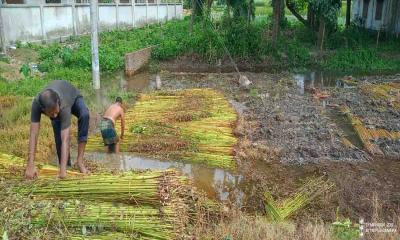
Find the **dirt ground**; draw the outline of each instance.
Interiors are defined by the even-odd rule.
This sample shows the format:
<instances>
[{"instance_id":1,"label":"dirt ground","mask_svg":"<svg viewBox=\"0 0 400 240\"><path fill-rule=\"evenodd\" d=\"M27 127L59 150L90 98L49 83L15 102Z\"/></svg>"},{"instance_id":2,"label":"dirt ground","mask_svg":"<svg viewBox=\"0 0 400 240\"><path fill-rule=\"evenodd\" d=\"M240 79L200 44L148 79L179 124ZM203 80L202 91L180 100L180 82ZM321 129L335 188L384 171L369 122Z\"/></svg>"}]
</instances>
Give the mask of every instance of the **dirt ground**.
<instances>
[{"instance_id":1,"label":"dirt ground","mask_svg":"<svg viewBox=\"0 0 400 240\"><path fill-rule=\"evenodd\" d=\"M332 90L328 105L316 99L310 93L302 94L291 74L244 73L253 83L249 89L241 89L237 83L238 75L231 73L199 73L162 72L161 76L164 88L214 88L224 92L233 102L240 114L237 131L240 140L236 153L240 171L258 187L249 194L256 196L245 208L263 212L263 192L268 191L277 199L284 199L292 194L310 176L324 176L335 184L334 190L313 201L305 210L299 212L295 217L299 222L314 218L332 222L339 217L348 217L357 223L360 218L368 220L378 219L389 222L396 221L400 208L400 177L400 161L374 158L361 149L351 148L342 143L341 138L346 134L329 115L330 107L348 100L347 96L354 99L353 105L362 107L364 103L361 94L357 88L347 89L343 92ZM398 122L398 115L390 114L382 116L389 125ZM398 76L392 76L388 78L398 80Z\"/></svg>"}]
</instances>

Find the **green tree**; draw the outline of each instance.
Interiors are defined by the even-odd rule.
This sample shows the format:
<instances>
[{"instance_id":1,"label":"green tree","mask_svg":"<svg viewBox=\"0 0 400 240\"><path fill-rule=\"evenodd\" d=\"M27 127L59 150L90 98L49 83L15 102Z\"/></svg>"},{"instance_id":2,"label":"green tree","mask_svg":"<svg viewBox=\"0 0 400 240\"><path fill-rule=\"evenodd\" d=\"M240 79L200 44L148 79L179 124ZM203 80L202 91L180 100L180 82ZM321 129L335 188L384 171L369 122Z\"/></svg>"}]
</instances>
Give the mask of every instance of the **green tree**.
<instances>
[{"instance_id":1,"label":"green tree","mask_svg":"<svg viewBox=\"0 0 400 240\"><path fill-rule=\"evenodd\" d=\"M309 0L309 7L312 12L317 16L319 21L318 36L318 42L317 44L319 49L322 50L327 30L330 31L336 29L338 16L341 6L341 0Z\"/></svg>"},{"instance_id":2,"label":"green tree","mask_svg":"<svg viewBox=\"0 0 400 240\"><path fill-rule=\"evenodd\" d=\"M247 19L247 21L253 20L255 16L255 7L254 0L226 0L227 8L230 15L231 10L234 18L237 18L242 17L246 19Z\"/></svg>"}]
</instances>

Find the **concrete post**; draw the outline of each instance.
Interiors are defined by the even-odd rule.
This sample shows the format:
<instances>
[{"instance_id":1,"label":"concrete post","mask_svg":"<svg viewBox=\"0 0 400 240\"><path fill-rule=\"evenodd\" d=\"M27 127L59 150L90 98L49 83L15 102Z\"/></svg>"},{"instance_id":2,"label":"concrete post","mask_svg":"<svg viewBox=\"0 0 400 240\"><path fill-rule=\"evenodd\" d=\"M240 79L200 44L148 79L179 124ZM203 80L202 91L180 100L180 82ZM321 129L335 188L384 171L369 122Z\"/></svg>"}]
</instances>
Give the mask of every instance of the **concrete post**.
<instances>
[{"instance_id":1,"label":"concrete post","mask_svg":"<svg viewBox=\"0 0 400 240\"><path fill-rule=\"evenodd\" d=\"M92 72L93 86L96 90L100 89L100 73L99 62L98 41L98 0L91 0L90 7L91 32L91 40L92 62Z\"/></svg>"},{"instance_id":2,"label":"concrete post","mask_svg":"<svg viewBox=\"0 0 400 240\"><path fill-rule=\"evenodd\" d=\"M176 0L175 0L174 5L174 9L175 13L174 14L174 18L177 19L177 5L178 1Z\"/></svg>"},{"instance_id":3,"label":"concrete post","mask_svg":"<svg viewBox=\"0 0 400 240\"><path fill-rule=\"evenodd\" d=\"M136 6L135 0L131 0L131 4L132 20L132 28L136 27L135 26L135 4Z\"/></svg>"},{"instance_id":4,"label":"concrete post","mask_svg":"<svg viewBox=\"0 0 400 240\"><path fill-rule=\"evenodd\" d=\"M166 14L167 12L167 17L166 21L170 20L169 19L169 5L168 0L166 2L166 7L167 9Z\"/></svg>"},{"instance_id":5,"label":"concrete post","mask_svg":"<svg viewBox=\"0 0 400 240\"><path fill-rule=\"evenodd\" d=\"M146 5L146 25L149 25L148 18L148 8L149 4L148 6L148 0L145 0L146 2L145 1Z\"/></svg>"},{"instance_id":6,"label":"concrete post","mask_svg":"<svg viewBox=\"0 0 400 240\"><path fill-rule=\"evenodd\" d=\"M42 36L42 40L45 41L47 40L46 33L44 25L44 10L45 0L41 0L40 3L40 14L41 28Z\"/></svg>"},{"instance_id":7,"label":"concrete post","mask_svg":"<svg viewBox=\"0 0 400 240\"><path fill-rule=\"evenodd\" d=\"M71 2L72 16L73 32L74 36L77 36L78 34L77 26L76 13L76 5L75 0Z\"/></svg>"},{"instance_id":8,"label":"concrete post","mask_svg":"<svg viewBox=\"0 0 400 240\"><path fill-rule=\"evenodd\" d=\"M157 23L159 23L160 22L159 17L159 0L156 0L157 8L157 13L156 17L157 19Z\"/></svg>"},{"instance_id":9,"label":"concrete post","mask_svg":"<svg viewBox=\"0 0 400 240\"><path fill-rule=\"evenodd\" d=\"M120 1L119 0L115 0L116 14L116 28L119 29L119 5Z\"/></svg>"},{"instance_id":10,"label":"concrete post","mask_svg":"<svg viewBox=\"0 0 400 240\"><path fill-rule=\"evenodd\" d=\"M2 14L3 9L2 7L2 3L0 0L0 35L1 45L1 49L3 54L6 54L6 39L4 29Z\"/></svg>"}]
</instances>

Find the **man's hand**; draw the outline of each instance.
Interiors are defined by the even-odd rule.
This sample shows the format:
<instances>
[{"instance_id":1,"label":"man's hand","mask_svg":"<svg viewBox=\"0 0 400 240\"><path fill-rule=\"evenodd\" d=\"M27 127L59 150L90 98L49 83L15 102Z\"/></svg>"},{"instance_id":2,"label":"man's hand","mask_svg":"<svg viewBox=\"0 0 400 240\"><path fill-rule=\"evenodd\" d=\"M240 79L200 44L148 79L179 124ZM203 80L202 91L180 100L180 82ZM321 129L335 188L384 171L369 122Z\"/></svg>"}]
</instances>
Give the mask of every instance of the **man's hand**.
<instances>
[{"instance_id":1,"label":"man's hand","mask_svg":"<svg viewBox=\"0 0 400 240\"><path fill-rule=\"evenodd\" d=\"M28 164L25 171L25 178L29 180L32 180L37 178L38 176L38 172L34 164Z\"/></svg>"}]
</instances>

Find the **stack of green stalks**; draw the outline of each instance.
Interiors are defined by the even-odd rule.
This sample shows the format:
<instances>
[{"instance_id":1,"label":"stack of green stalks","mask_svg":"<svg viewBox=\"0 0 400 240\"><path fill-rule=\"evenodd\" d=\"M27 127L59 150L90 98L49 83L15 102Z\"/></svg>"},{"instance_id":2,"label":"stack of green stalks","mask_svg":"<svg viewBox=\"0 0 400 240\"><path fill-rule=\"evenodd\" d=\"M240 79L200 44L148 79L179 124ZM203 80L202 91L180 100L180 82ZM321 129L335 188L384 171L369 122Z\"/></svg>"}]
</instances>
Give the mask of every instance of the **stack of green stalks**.
<instances>
[{"instance_id":1,"label":"stack of green stalks","mask_svg":"<svg viewBox=\"0 0 400 240\"><path fill-rule=\"evenodd\" d=\"M136 238L134 237L138 238L134 235L132 236L128 234L121 233L115 232L110 232L112 233L96 234L88 234L83 236L79 235L72 236L71 235L70 240L107 240L111 239L118 240L130 240Z\"/></svg>"},{"instance_id":2,"label":"stack of green stalks","mask_svg":"<svg viewBox=\"0 0 400 240\"><path fill-rule=\"evenodd\" d=\"M234 168L233 150L238 140L232 133L237 119L236 113L223 94L211 89L187 89L175 91L165 91L141 95L134 108L128 110L125 116L126 125L128 130L121 144L121 151L131 152L149 157L176 160L183 160L191 162L204 163L214 167L229 168ZM89 139L86 149L90 151L101 151L103 147L101 137L98 133L95 137ZM121 129L117 123L117 132Z\"/></svg>"},{"instance_id":3,"label":"stack of green stalks","mask_svg":"<svg viewBox=\"0 0 400 240\"><path fill-rule=\"evenodd\" d=\"M0 153L0 177L7 179L22 179L24 173L26 160L22 159L22 158L7 154ZM58 167L46 164L38 163L40 164L35 164L39 171L39 178L53 178L58 176ZM67 174L69 175L78 176L82 174L72 171L68 171Z\"/></svg>"},{"instance_id":4,"label":"stack of green stalks","mask_svg":"<svg viewBox=\"0 0 400 240\"><path fill-rule=\"evenodd\" d=\"M121 204L116 204L105 202L99 202L95 203L67 201L60 203L52 203L42 204L43 207L38 215L34 217L33 224L40 227L46 227L49 223L60 226L67 226L71 228L75 227L77 229L87 228L88 231L99 229L107 231L115 231L108 234L118 236L118 232L130 235L136 239L173 239L178 237L180 233L179 228L176 226L179 220L173 206L154 207L145 205L139 206L132 206Z\"/></svg>"},{"instance_id":5,"label":"stack of green stalks","mask_svg":"<svg viewBox=\"0 0 400 240\"><path fill-rule=\"evenodd\" d=\"M70 174L66 180L60 180L44 177L58 173L58 167L43 165L40 172L43 176L37 181L18 185L14 187L12 192L30 199L34 202L32 209L31 223L36 227L43 228L67 229L70 234L74 234L83 228L89 228L92 232L97 233L99 229L113 234L119 232L138 239L174 239L182 235L185 225L191 216L187 183L187 179L178 175L173 170L140 172L128 172L120 174L105 173L88 175L88 176ZM0 154L0 176L7 179L17 179L21 177L24 168L23 159L5 154ZM19 173L17 177L12 174Z\"/></svg>"},{"instance_id":6,"label":"stack of green stalks","mask_svg":"<svg viewBox=\"0 0 400 240\"><path fill-rule=\"evenodd\" d=\"M279 203L275 201L270 193L264 193L265 201L265 210L272 220L276 221L280 221L284 220L288 218L304 207L317 197L329 191L333 186L333 184L325 180L321 177L317 178L311 179L302 187L291 197Z\"/></svg>"},{"instance_id":7,"label":"stack of green stalks","mask_svg":"<svg viewBox=\"0 0 400 240\"><path fill-rule=\"evenodd\" d=\"M173 200L175 192L179 185L184 183L184 179L176 175L174 170L168 170L166 171L155 171L140 173L136 173L130 172L118 175L107 174L93 175L85 177L69 178L62 181L40 181L29 187L20 189L18 193L25 194L30 194L36 198L41 199L60 199L62 200L75 199L116 202L121 202L134 205L158 205L162 204L168 200Z\"/></svg>"}]
</instances>

